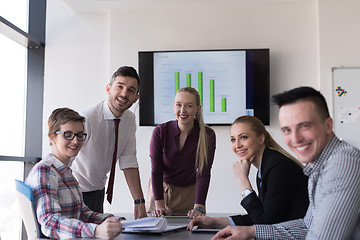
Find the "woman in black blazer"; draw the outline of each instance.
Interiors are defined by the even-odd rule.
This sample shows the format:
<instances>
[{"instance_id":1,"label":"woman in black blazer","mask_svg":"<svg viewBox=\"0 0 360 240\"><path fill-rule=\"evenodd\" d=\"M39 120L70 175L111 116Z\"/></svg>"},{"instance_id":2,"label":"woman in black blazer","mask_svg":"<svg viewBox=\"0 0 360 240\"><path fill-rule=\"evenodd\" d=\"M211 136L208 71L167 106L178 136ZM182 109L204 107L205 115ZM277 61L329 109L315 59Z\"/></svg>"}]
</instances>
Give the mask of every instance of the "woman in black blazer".
<instances>
[{"instance_id":1,"label":"woman in black blazer","mask_svg":"<svg viewBox=\"0 0 360 240\"><path fill-rule=\"evenodd\" d=\"M239 215L228 217L218 217L216 218L204 216L194 218L189 224L188 229L192 229L194 225L207 226L211 225L221 229L227 225L238 225L271 224L291 220L304 217L309 203L307 188L307 178L302 172L303 165L296 159L282 148L269 134L260 120L255 117L249 116L243 116L236 119L231 127L230 136L233 151L240 158L233 166L233 172L240 185L242 198L241 204L247 212L247 215ZM257 195L252 186L248 177L251 164L258 169L256 181L259 195Z\"/></svg>"}]
</instances>

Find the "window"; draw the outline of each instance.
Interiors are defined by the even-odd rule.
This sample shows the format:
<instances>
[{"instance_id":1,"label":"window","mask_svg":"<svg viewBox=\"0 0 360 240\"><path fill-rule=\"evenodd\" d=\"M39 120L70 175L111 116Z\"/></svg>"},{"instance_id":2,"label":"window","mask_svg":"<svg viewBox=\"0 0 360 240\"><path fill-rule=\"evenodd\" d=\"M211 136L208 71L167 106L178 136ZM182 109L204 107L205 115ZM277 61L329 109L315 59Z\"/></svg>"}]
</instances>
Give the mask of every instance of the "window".
<instances>
[{"instance_id":1,"label":"window","mask_svg":"<svg viewBox=\"0 0 360 240\"><path fill-rule=\"evenodd\" d=\"M1 137L0 142L0 208L1 213L0 222L0 236L1 240L12 239L26 239L26 234L21 234L21 221L15 188L14 179L24 180L31 168L41 158L43 92L45 37L45 24L46 0L1 0L0 5L0 102L1 117L0 124Z\"/></svg>"},{"instance_id":2,"label":"window","mask_svg":"<svg viewBox=\"0 0 360 240\"><path fill-rule=\"evenodd\" d=\"M28 0L4 0L0 1L0 15L25 32L28 32Z\"/></svg>"},{"instance_id":3,"label":"window","mask_svg":"<svg viewBox=\"0 0 360 240\"><path fill-rule=\"evenodd\" d=\"M24 157L25 124L26 94L27 53L27 49L23 46L5 36L0 34L0 64L1 68L0 75L0 108L3 116L0 121L0 134L7 137L0 138L0 155Z\"/></svg>"},{"instance_id":4,"label":"window","mask_svg":"<svg viewBox=\"0 0 360 240\"><path fill-rule=\"evenodd\" d=\"M14 179L23 179L23 163L19 161L0 161L0 172L1 176L0 181L0 210L2 214L0 214L0 235L2 240L13 239L20 239L22 226L22 222L19 210L19 204L17 200L16 189L15 191Z\"/></svg>"}]
</instances>

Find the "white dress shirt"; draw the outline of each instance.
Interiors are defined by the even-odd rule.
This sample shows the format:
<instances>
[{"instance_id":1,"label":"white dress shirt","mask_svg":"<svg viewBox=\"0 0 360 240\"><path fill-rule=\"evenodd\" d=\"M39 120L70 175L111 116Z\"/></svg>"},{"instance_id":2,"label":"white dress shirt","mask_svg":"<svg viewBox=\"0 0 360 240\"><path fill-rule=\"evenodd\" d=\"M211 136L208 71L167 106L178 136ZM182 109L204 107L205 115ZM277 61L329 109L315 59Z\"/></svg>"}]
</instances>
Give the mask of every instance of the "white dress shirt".
<instances>
[{"instance_id":1,"label":"white dress shirt","mask_svg":"<svg viewBox=\"0 0 360 240\"><path fill-rule=\"evenodd\" d=\"M88 135L80 151L71 166L74 175L80 183L80 191L85 192L104 189L107 179L107 175L111 169L112 159L115 141L115 130L114 121L115 117L110 110L107 104L107 100L106 100L80 113L85 117L85 131ZM118 141L117 158L119 162L120 169L133 168L138 168L138 163L136 157L136 145L135 130L136 132L135 116L130 110L126 110L120 118L118 137Z\"/></svg>"}]
</instances>

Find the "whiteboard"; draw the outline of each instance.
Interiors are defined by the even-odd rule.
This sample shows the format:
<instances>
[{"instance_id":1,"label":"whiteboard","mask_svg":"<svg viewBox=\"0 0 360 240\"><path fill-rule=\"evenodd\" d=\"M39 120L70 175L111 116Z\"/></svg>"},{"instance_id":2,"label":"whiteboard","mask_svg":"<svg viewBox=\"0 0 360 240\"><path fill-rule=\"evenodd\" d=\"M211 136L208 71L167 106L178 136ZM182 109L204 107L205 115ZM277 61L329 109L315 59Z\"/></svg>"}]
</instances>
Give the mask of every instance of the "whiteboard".
<instances>
[{"instance_id":1,"label":"whiteboard","mask_svg":"<svg viewBox=\"0 0 360 240\"><path fill-rule=\"evenodd\" d=\"M360 67L356 68L333 68L332 75L333 73L333 101L334 107L333 107L334 132L339 138L360 149Z\"/></svg>"}]
</instances>

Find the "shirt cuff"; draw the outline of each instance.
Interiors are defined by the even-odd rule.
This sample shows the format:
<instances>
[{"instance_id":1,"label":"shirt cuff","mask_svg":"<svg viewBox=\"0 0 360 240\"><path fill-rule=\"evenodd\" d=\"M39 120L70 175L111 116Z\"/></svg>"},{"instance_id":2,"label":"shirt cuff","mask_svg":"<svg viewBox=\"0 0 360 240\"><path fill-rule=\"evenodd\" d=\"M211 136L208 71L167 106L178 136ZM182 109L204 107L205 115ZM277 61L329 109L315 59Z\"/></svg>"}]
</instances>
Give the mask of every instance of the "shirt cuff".
<instances>
[{"instance_id":1,"label":"shirt cuff","mask_svg":"<svg viewBox=\"0 0 360 240\"><path fill-rule=\"evenodd\" d=\"M274 239L274 231L272 225L257 224L259 225L254 225L255 231L255 238L258 239Z\"/></svg>"},{"instance_id":2,"label":"shirt cuff","mask_svg":"<svg viewBox=\"0 0 360 240\"><path fill-rule=\"evenodd\" d=\"M244 193L246 195L243 195L242 200L243 200L248 196L254 192L254 190L250 189L252 190L247 190L246 194L244 190L242 194Z\"/></svg>"},{"instance_id":3,"label":"shirt cuff","mask_svg":"<svg viewBox=\"0 0 360 240\"><path fill-rule=\"evenodd\" d=\"M228 217L228 218L230 222L230 226L235 226L236 225L232 218L230 217Z\"/></svg>"},{"instance_id":4,"label":"shirt cuff","mask_svg":"<svg viewBox=\"0 0 360 240\"><path fill-rule=\"evenodd\" d=\"M123 170L129 168L139 168L139 166L137 160L135 156L124 156L119 158L119 165L121 170Z\"/></svg>"}]
</instances>

